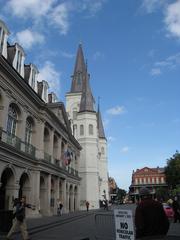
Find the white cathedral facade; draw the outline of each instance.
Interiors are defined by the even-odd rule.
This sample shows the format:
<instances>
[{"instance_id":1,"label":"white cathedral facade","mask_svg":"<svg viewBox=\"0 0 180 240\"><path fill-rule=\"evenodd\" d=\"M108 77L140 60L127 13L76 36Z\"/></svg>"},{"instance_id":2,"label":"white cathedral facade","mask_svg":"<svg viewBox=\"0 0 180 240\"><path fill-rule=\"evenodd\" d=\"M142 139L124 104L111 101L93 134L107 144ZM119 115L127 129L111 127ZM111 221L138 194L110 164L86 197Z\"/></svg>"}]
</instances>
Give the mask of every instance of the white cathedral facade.
<instances>
[{"instance_id":1,"label":"white cathedral facade","mask_svg":"<svg viewBox=\"0 0 180 240\"><path fill-rule=\"evenodd\" d=\"M90 78L84 58L82 47L81 43L78 48L74 70L72 78L72 82L70 91L66 95L66 109L69 118L71 122L72 130L73 134L80 144L82 148L80 156L79 165L79 176L81 177L80 200L80 208L83 209L85 205L85 201L88 201L90 204L90 208L99 208L99 201L105 199L109 200L108 179L107 150L107 141L105 135L99 107L99 104L96 112L94 104L94 99L89 82Z\"/></svg>"}]
</instances>

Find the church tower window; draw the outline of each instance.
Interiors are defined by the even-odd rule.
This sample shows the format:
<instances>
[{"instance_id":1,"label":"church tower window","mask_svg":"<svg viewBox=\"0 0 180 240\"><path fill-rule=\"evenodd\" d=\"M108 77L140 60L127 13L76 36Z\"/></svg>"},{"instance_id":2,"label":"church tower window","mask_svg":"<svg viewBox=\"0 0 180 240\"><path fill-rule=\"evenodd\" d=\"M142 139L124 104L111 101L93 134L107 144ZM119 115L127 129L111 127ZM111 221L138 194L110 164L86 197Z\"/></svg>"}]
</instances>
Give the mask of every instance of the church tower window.
<instances>
[{"instance_id":1,"label":"church tower window","mask_svg":"<svg viewBox=\"0 0 180 240\"><path fill-rule=\"evenodd\" d=\"M89 135L93 135L93 125L91 124L89 124Z\"/></svg>"},{"instance_id":2,"label":"church tower window","mask_svg":"<svg viewBox=\"0 0 180 240\"><path fill-rule=\"evenodd\" d=\"M80 125L80 134L81 136L84 135L84 126L82 125Z\"/></svg>"},{"instance_id":3,"label":"church tower window","mask_svg":"<svg viewBox=\"0 0 180 240\"><path fill-rule=\"evenodd\" d=\"M73 120L76 120L77 118L77 109L75 107L73 110Z\"/></svg>"}]
</instances>

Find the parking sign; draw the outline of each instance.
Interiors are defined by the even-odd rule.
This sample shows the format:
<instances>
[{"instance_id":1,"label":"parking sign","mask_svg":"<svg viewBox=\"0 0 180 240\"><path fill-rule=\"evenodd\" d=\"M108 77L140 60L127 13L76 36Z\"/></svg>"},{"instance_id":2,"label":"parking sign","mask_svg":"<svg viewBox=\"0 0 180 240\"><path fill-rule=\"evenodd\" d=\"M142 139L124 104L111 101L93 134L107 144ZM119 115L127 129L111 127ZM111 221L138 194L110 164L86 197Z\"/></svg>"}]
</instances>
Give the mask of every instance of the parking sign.
<instances>
[{"instance_id":1,"label":"parking sign","mask_svg":"<svg viewBox=\"0 0 180 240\"><path fill-rule=\"evenodd\" d=\"M114 210L115 224L116 240L133 240L135 239L134 228L132 212L131 210L115 209Z\"/></svg>"}]
</instances>

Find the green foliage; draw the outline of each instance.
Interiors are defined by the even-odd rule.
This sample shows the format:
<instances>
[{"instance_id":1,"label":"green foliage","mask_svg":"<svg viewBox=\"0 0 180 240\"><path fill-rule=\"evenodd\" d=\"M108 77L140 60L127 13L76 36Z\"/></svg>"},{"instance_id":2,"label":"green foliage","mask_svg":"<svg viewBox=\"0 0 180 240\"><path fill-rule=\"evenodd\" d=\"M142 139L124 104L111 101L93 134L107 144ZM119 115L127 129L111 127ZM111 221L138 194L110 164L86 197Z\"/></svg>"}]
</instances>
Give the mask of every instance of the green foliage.
<instances>
[{"instance_id":1,"label":"green foliage","mask_svg":"<svg viewBox=\"0 0 180 240\"><path fill-rule=\"evenodd\" d=\"M167 200L168 198L168 193L167 189L166 189L163 187L158 187L160 188L156 189L156 197L159 199Z\"/></svg>"},{"instance_id":2,"label":"green foliage","mask_svg":"<svg viewBox=\"0 0 180 240\"><path fill-rule=\"evenodd\" d=\"M180 154L177 150L176 153L171 158L167 160L167 167L166 165L165 170L166 180L168 184L171 189L175 189L180 183Z\"/></svg>"},{"instance_id":3,"label":"green foliage","mask_svg":"<svg viewBox=\"0 0 180 240\"><path fill-rule=\"evenodd\" d=\"M121 202L123 199L126 195L126 191L123 189L118 188L117 193L117 200L118 198Z\"/></svg>"}]
</instances>

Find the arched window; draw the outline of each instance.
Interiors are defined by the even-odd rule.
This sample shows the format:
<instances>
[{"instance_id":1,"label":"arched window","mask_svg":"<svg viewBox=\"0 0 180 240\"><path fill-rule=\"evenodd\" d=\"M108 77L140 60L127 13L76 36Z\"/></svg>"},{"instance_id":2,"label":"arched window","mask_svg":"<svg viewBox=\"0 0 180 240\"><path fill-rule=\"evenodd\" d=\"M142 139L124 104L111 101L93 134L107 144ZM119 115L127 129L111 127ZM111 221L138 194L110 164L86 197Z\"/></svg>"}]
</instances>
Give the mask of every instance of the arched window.
<instances>
[{"instance_id":1,"label":"arched window","mask_svg":"<svg viewBox=\"0 0 180 240\"><path fill-rule=\"evenodd\" d=\"M12 104L9 107L8 111L8 115L7 128L7 133L10 135L16 135L16 131L17 123L18 116L16 107Z\"/></svg>"},{"instance_id":2,"label":"arched window","mask_svg":"<svg viewBox=\"0 0 180 240\"><path fill-rule=\"evenodd\" d=\"M89 135L93 135L93 125L91 124L89 124Z\"/></svg>"},{"instance_id":3,"label":"arched window","mask_svg":"<svg viewBox=\"0 0 180 240\"><path fill-rule=\"evenodd\" d=\"M80 135L84 135L84 126L82 125L80 125Z\"/></svg>"},{"instance_id":4,"label":"arched window","mask_svg":"<svg viewBox=\"0 0 180 240\"><path fill-rule=\"evenodd\" d=\"M25 143L27 144L31 144L32 136L32 134L33 122L31 118L27 118L26 122L25 137Z\"/></svg>"}]
</instances>

